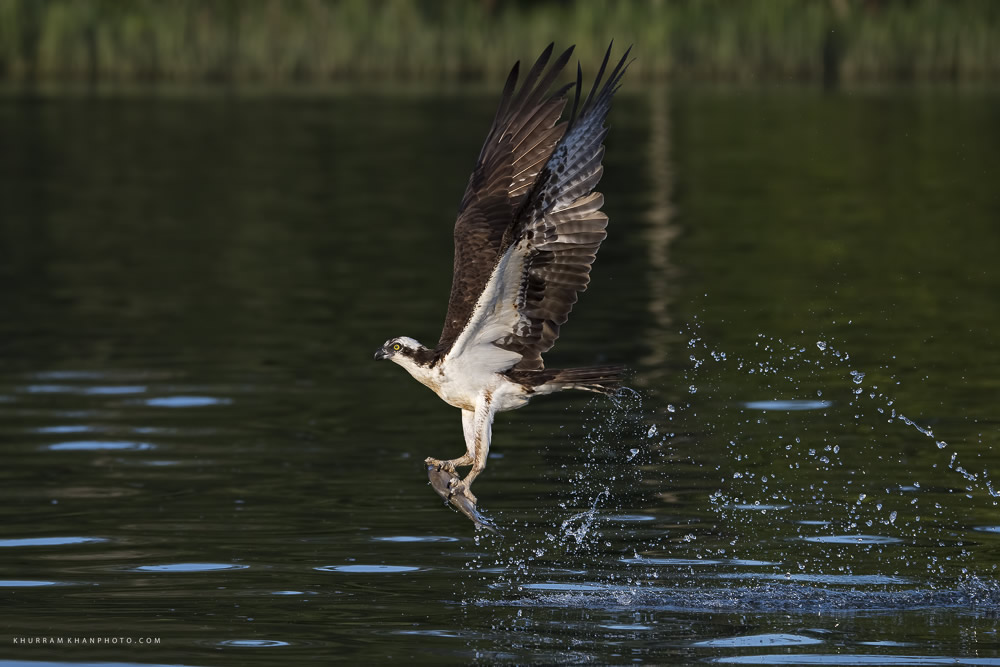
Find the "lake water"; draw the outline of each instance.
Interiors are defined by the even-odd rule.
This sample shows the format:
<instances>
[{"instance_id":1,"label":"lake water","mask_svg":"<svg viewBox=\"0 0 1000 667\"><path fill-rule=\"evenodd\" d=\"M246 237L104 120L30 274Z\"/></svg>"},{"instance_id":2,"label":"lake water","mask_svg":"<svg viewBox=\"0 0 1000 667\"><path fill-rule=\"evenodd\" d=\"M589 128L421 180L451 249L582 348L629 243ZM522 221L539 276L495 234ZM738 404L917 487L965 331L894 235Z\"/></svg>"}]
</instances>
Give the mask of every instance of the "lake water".
<instances>
[{"instance_id":1,"label":"lake water","mask_svg":"<svg viewBox=\"0 0 1000 667\"><path fill-rule=\"evenodd\" d=\"M255 665L351 662L679 664L1000 665L1000 307L1000 90L947 87L871 89L827 93L808 87L658 89L627 81L612 116L603 189L612 223L592 279L547 364L627 363L633 391L614 401L585 394L552 396L496 420L492 457L474 492L503 533L477 536L470 521L445 507L427 484L423 457L454 457L464 449L459 415L393 365L373 362L373 350L395 334L436 341L450 285L452 217L496 102L494 90L318 91L270 94L199 91L2 93L0 101L0 656L3 664Z\"/></svg>"}]
</instances>

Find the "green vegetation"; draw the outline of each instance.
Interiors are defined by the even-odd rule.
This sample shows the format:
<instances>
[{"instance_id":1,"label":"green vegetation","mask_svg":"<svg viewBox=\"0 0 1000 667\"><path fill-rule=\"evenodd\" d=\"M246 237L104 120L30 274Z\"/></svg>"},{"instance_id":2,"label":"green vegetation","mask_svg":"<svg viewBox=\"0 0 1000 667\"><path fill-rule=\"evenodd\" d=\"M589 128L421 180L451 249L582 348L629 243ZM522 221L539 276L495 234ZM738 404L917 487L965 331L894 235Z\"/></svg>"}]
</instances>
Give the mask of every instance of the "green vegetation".
<instances>
[{"instance_id":1,"label":"green vegetation","mask_svg":"<svg viewBox=\"0 0 1000 667\"><path fill-rule=\"evenodd\" d=\"M599 57L610 39L637 47L631 75L648 78L752 79L825 78L829 80L1000 78L1000 2L989 0L541 0L11 0L0 0L0 78L75 80L227 80L275 82L330 79L495 78L504 76L512 60L533 58L547 42L578 45L580 57L589 64Z\"/></svg>"}]
</instances>

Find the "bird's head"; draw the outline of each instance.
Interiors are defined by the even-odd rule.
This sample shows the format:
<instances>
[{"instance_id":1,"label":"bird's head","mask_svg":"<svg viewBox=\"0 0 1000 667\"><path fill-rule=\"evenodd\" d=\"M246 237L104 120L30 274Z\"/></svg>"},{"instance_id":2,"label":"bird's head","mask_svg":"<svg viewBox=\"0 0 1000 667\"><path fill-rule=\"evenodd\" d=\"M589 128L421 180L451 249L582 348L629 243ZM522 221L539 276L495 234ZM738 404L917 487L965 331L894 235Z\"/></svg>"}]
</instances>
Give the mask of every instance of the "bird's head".
<instances>
[{"instance_id":1,"label":"bird's head","mask_svg":"<svg viewBox=\"0 0 1000 667\"><path fill-rule=\"evenodd\" d=\"M405 336L390 339L383 344L375 353L374 360L382 360L387 359L401 365L405 365L417 362L416 357L420 352L426 348L414 339Z\"/></svg>"}]
</instances>

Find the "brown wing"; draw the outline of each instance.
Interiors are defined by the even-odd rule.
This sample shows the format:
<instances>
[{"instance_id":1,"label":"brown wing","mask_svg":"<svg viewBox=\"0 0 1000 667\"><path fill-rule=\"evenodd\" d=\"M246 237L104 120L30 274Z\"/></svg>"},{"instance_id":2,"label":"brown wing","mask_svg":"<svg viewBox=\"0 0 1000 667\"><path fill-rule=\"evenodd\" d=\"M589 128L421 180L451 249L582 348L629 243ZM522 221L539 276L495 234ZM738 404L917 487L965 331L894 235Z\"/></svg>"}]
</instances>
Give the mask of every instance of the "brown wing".
<instances>
[{"instance_id":1,"label":"brown wing","mask_svg":"<svg viewBox=\"0 0 1000 667\"><path fill-rule=\"evenodd\" d=\"M590 269L601 243L606 236L607 217L601 210L604 195L593 191L602 175L603 140L607 132L604 124L613 96L623 76L629 51L623 56L603 87L597 92L610 55L610 46L591 91L577 118L575 112L568 131L546 165L532 194L509 237L515 251L525 254L525 269L517 311L519 318L512 335L502 340L498 346L523 355L513 370L531 371L545 368L541 356L553 346L580 293L585 290L589 282ZM577 103L580 89L578 82Z\"/></svg>"},{"instance_id":2,"label":"brown wing","mask_svg":"<svg viewBox=\"0 0 1000 667\"><path fill-rule=\"evenodd\" d=\"M546 93L568 61L573 49L568 49L545 71L553 49L551 43L533 66L515 95L519 64L515 64L507 80L498 110L462 200L454 231L455 247L453 280L445 322L435 353L439 358L445 354L465 327L499 257L505 232L514 222L537 178L565 131L566 123L556 124L565 106L567 86L546 97Z\"/></svg>"}]
</instances>

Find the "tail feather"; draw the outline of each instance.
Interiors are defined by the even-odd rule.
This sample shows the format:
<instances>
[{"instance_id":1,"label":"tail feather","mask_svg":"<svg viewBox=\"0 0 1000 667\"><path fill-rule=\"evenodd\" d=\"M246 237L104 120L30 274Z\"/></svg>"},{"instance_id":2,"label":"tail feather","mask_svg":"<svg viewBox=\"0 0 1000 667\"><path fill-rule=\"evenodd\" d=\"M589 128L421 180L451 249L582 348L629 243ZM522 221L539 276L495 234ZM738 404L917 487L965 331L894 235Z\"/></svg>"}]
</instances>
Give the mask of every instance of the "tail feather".
<instances>
[{"instance_id":1,"label":"tail feather","mask_svg":"<svg viewBox=\"0 0 1000 667\"><path fill-rule=\"evenodd\" d=\"M622 384L625 368L621 365L606 365L589 367L551 370L552 376L544 384L550 386L554 385L561 389L576 389L606 394L615 393Z\"/></svg>"}]
</instances>

